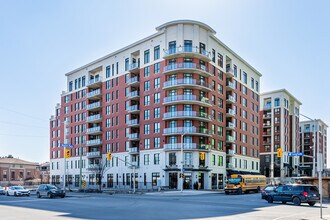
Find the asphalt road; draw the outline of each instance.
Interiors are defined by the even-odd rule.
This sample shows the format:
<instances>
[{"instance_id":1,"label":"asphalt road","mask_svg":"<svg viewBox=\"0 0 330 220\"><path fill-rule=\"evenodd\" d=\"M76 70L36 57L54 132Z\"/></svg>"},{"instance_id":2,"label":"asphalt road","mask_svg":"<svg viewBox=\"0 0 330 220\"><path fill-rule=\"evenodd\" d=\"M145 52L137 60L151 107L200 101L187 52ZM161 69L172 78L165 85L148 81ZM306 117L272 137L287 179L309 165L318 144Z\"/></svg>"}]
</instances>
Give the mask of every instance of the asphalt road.
<instances>
[{"instance_id":1,"label":"asphalt road","mask_svg":"<svg viewBox=\"0 0 330 220\"><path fill-rule=\"evenodd\" d=\"M34 195L27 197L14 197L0 196L0 220L16 219L50 220L55 219L160 219L231 219L239 219L264 220L268 219L279 220L286 220L297 219L301 220L310 219L319 219L320 207L318 203L314 208L304 204L298 207L289 204L283 205L279 203L269 204L264 200L260 200L260 194L237 195L226 195L218 193L204 194L191 194L187 193L183 195L179 193L165 194L158 193L146 195L129 195L87 194L72 194L63 199L59 198L52 199L44 198L39 199ZM324 219L330 219L330 208L329 204L324 204L323 213Z\"/></svg>"}]
</instances>

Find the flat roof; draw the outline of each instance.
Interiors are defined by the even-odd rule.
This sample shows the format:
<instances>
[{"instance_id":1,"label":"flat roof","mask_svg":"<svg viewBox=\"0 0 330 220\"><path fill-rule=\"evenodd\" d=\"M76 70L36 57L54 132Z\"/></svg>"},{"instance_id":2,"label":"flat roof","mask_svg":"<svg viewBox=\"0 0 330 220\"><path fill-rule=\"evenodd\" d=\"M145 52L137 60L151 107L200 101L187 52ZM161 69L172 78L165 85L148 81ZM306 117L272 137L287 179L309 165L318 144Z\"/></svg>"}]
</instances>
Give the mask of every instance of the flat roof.
<instances>
[{"instance_id":1,"label":"flat roof","mask_svg":"<svg viewBox=\"0 0 330 220\"><path fill-rule=\"evenodd\" d=\"M294 96L287 90L285 89L277 89L279 90L275 90L266 92L260 94L260 96L270 95L275 93L279 93L283 92L281 93L286 93L288 95L296 101L297 101L299 105L302 105L302 103Z\"/></svg>"}]
</instances>

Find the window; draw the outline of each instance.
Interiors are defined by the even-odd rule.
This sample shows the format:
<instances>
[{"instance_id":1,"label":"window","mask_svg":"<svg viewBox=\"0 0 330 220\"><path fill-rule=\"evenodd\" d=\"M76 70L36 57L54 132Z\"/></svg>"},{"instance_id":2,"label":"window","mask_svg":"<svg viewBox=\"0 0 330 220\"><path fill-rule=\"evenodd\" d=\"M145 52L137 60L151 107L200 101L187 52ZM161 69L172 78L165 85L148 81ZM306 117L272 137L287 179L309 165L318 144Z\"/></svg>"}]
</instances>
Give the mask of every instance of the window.
<instances>
[{"instance_id":1,"label":"window","mask_svg":"<svg viewBox=\"0 0 330 220\"><path fill-rule=\"evenodd\" d=\"M150 135L150 124L145 124L144 127L144 134L148 135L149 133Z\"/></svg>"},{"instance_id":2,"label":"window","mask_svg":"<svg viewBox=\"0 0 330 220\"><path fill-rule=\"evenodd\" d=\"M255 82L256 90L258 93L259 91L259 85L258 81Z\"/></svg>"},{"instance_id":3,"label":"window","mask_svg":"<svg viewBox=\"0 0 330 220\"><path fill-rule=\"evenodd\" d=\"M106 69L106 78L110 77L110 66L107 66Z\"/></svg>"},{"instance_id":4,"label":"window","mask_svg":"<svg viewBox=\"0 0 330 220\"><path fill-rule=\"evenodd\" d=\"M251 77L251 88L254 89L254 78Z\"/></svg>"},{"instance_id":5,"label":"window","mask_svg":"<svg viewBox=\"0 0 330 220\"><path fill-rule=\"evenodd\" d=\"M212 62L216 63L215 62L215 55L216 53L214 49L212 49Z\"/></svg>"},{"instance_id":6,"label":"window","mask_svg":"<svg viewBox=\"0 0 330 220\"><path fill-rule=\"evenodd\" d=\"M279 107L280 105L280 98L275 98L274 105L274 107Z\"/></svg>"},{"instance_id":7,"label":"window","mask_svg":"<svg viewBox=\"0 0 330 220\"><path fill-rule=\"evenodd\" d=\"M171 166L176 165L176 153L169 153L169 165Z\"/></svg>"},{"instance_id":8,"label":"window","mask_svg":"<svg viewBox=\"0 0 330 220\"><path fill-rule=\"evenodd\" d=\"M125 71L128 71L129 69L129 58L126 58L125 61Z\"/></svg>"},{"instance_id":9,"label":"window","mask_svg":"<svg viewBox=\"0 0 330 220\"><path fill-rule=\"evenodd\" d=\"M223 166L223 156L218 156L218 166Z\"/></svg>"},{"instance_id":10,"label":"window","mask_svg":"<svg viewBox=\"0 0 330 220\"><path fill-rule=\"evenodd\" d=\"M146 96L144 96L144 104L145 106L149 106L150 104L150 96L148 95Z\"/></svg>"},{"instance_id":11,"label":"window","mask_svg":"<svg viewBox=\"0 0 330 220\"><path fill-rule=\"evenodd\" d=\"M149 77L150 75L150 66L148 66L144 68L144 77Z\"/></svg>"},{"instance_id":12,"label":"window","mask_svg":"<svg viewBox=\"0 0 330 220\"><path fill-rule=\"evenodd\" d=\"M158 45L159 46L155 46L154 49L154 60L156 60L160 58L160 46Z\"/></svg>"},{"instance_id":13,"label":"window","mask_svg":"<svg viewBox=\"0 0 330 220\"><path fill-rule=\"evenodd\" d=\"M149 120L150 118L150 110L145 110L144 113L144 120Z\"/></svg>"},{"instance_id":14,"label":"window","mask_svg":"<svg viewBox=\"0 0 330 220\"><path fill-rule=\"evenodd\" d=\"M158 92L159 93L155 93L154 96L154 102L155 104L160 103L160 93Z\"/></svg>"},{"instance_id":15,"label":"window","mask_svg":"<svg viewBox=\"0 0 330 220\"><path fill-rule=\"evenodd\" d=\"M73 82L71 80L69 83L69 91L72 91L73 89Z\"/></svg>"},{"instance_id":16,"label":"window","mask_svg":"<svg viewBox=\"0 0 330 220\"><path fill-rule=\"evenodd\" d=\"M222 67L223 69L223 57L219 52L218 54L218 66Z\"/></svg>"},{"instance_id":17,"label":"window","mask_svg":"<svg viewBox=\"0 0 330 220\"><path fill-rule=\"evenodd\" d=\"M215 160L215 156L216 155L212 154L212 164L214 167L216 163Z\"/></svg>"},{"instance_id":18,"label":"window","mask_svg":"<svg viewBox=\"0 0 330 220\"><path fill-rule=\"evenodd\" d=\"M160 118L160 108L158 107L159 108L154 108L154 118Z\"/></svg>"},{"instance_id":19,"label":"window","mask_svg":"<svg viewBox=\"0 0 330 220\"><path fill-rule=\"evenodd\" d=\"M160 148L160 137L156 137L155 139L154 137L154 148Z\"/></svg>"},{"instance_id":20,"label":"window","mask_svg":"<svg viewBox=\"0 0 330 220\"><path fill-rule=\"evenodd\" d=\"M247 83L247 72L246 74L243 70L243 81L246 85Z\"/></svg>"},{"instance_id":21,"label":"window","mask_svg":"<svg viewBox=\"0 0 330 220\"><path fill-rule=\"evenodd\" d=\"M160 154L158 153L156 154L154 154L154 165L159 165L160 163L160 157L159 159Z\"/></svg>"},{"instance_id":22,"label":"window","mask_svg":"<svg viewBox=\"0 0 330 220\"><path fill-rule=\"evenodd\" d=\"M158 181L160 178L160 173L156 172L158 173L152 173L152 184L153 186L157 186L158 185Z\"/></svg>"},{"instance_id":23,"label":"window","mask_svg":"<svg viewBox=\"0 0 330 220\"><path fill-rule=\"evenodd\" d=\"M150 52L151 51L147 50L145 51L144 52L144 64L146 64L150 62Z\"/></svg>"},{"instance_id":24,"label":"window","mask_svg":"<svg viewBox=\"0 0 330 220\"><path fill-rule=\"evenodd\" d=\"M145 154L144 157L144 165L149 165L150 163L149 158L149 154Z\"/></svg>"},{"instance_id":25,"label":"window","mask_svg":"<svg viewBox=\"0 0 330 220\"><path fill-rule=\"evenodd\" d=\"M155 63L154 66L154 74L156 74L160 72L160 63Z\"/></svg>"},{"instance_id":26,"label":"window","mask_svg":"<svg viewBox=\"0 0 330 220\"><path fill-rule=\"evenodd\" d=\"M190 152L185 152L184 155L184 165L192 165L192 153Z\"/></svg>"},{"instance_id":27,"label":"window","mask_svg":"<svg viewBox=\"0 0 330 220\"><path fill-rule=\"evenodd\" d=\"M145 81L144 84L144 91L149 91L150 89L150 81Z\"/></svg>"},{"instance_id":28,"label":"window","mask_svg":"<svg viewBox=\"0 0 330 220\"><path fill-rule=\"evenodd\" d=\"M158 122L154 123L154 133L160 133L160 124L161 123Z\"/></svg>"},{"instance_id":29,"label":"window","mask_svg":"<svg viewBox=\"0 0 330 220\"><path fill-rule=\"evenodd\" d=\"M154 88L157 89L155 88L160 88L160 78L155 78L154 81Z\"/></svg>"}]
</instances>

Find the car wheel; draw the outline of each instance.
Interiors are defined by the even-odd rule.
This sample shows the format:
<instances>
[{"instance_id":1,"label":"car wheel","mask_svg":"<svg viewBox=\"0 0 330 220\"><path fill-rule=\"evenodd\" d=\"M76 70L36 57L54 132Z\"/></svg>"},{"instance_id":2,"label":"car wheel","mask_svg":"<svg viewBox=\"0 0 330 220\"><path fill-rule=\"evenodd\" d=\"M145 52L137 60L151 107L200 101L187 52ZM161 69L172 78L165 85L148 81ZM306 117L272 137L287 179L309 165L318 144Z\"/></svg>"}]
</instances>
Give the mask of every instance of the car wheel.
<instances>
[{"instance_id":1,"label":"car wheel","mask_svg":"<svg viewBox=\"0 0 330 220\"><path fill-rule=\"evenodd\" d=\"M41 198L41 196L39 192L37 192L37 198Z\"/></svg>"},{"instance_id":2,"label":"car wheel","mask_svg":"<svg viewBox=\"0 0 330 220\"><path fill-rule=\"evenodd\" d=\"M9 196L9 192L7 192L7 196Z\"/></svg>"},{"instance_id":3,"label":"car wheel","mask_svg":"<svg viewBox=\"0 0 330 220\"><path fill-rule=\"evenodd\" d=\"M60 197L62 198L66 197L64 196L64 195Z\"/></svg>"},{"instance_id":4,"label":"car wheel","mask_svg":"<svg viewBox=\"0 0 330 220\"><path fill-rule=\"evenodd\" d=\"M282 201L282 204L286 204L288 202Z\"/></svg>"},{"instance_id":5,"label":"car wheel","mask_svg":"<svg viewBox=\"0 0 330 220\"><path fill-rule=\"evenodd\" d=\"M257 189L257 193L261 192L260 191L260 186L258 186Z\"/></svg>"},{"instance_id":6,"label":"car wheel","mask_svg":"<svg viewBox=\"0 0 330 220\"><path fill-rule=\"evenodd\" d=\"M315 202L309 202L309 204L308 202L309 206L313 206L317 203Z\"/></svg>"},{"instance_id":7,"label":"car wheel","mask_svg":"<svg viewBox=\"0 0 330 220\"><path fill-rule=\"evenodd\" d=\"M240 187L237 191L237 193L238 195L242 194L242 189Z\"/></svg>"},{"instance_id":8,"label":"car wheel","mask_svg":"<svg viewBox=\"0 0 330 220\"><path fill-rule=\"evenodd\" d=\"M229 192L227 191L224 192L226 193L224 194L229 195Z\"/></svg>"},{"instance_id":9,"label":"car wheel","mask_svg":"<svg viewBox=\"0 0 330 220\"><path fill-rule=\"evenodd\" d=\"M17 196L17 194L18 193L14 192L14 196Z\"/></svg>"},{"instance_id":10,"label":"car wheel","mask_svg":"<svg viewBox=\"0 0 330 220\"><path fill-rule=\"evenodd\" d=\"M47 194L48 198L53 198L52 194L50 193Z\"/></svg>"},{"instance_id":11,"label":"car wheel","mask_svg":"<svg viewBox=\"0 0 330 220\"><path fill-rule=\"evenodd\" d=\"M293 200L293 202L295 206L299 206L301 204L301 200L297 197L294 197Z\"/></svg>"},{"instance_id":12,"label":"car wheel","mask_svg":"<svg viewBox=\"0 0 330 220\"><path fill-rule=\"evenodd\" d=\"M269 203L273 203L273 199L272 196L268 196L267 200L268 202Z\"/></svg>"}]
</instances>

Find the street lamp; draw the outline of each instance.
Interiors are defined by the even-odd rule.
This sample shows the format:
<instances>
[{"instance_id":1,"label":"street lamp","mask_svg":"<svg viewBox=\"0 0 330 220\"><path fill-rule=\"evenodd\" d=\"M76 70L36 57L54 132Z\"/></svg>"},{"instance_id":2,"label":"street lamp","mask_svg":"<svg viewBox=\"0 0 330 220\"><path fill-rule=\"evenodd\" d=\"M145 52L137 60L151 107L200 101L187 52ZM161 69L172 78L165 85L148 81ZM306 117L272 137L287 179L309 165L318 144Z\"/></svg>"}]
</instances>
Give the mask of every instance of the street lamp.
<instances>
[{"instance_id":1,"label":"street lamp","mask_svg":"<svg viewBox=\"0 0 330 220\"><path fill-rule=\"evenodd\" d=\"M183 192L183 172L184 160L183 151L184 141L183 137L188 133L184 132L186 133L182 133L181 136L181 176L180 174L181 180L181 192Z\"/></svg>"}]
</instances>

